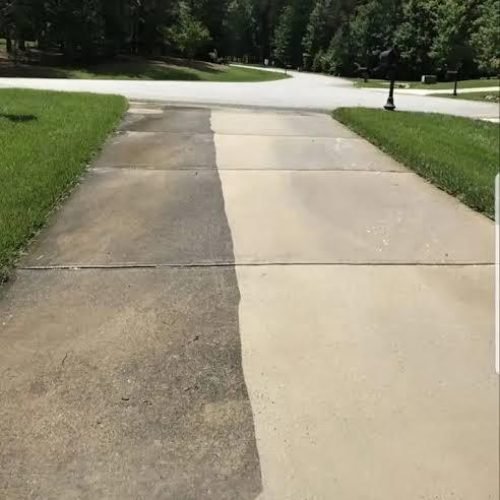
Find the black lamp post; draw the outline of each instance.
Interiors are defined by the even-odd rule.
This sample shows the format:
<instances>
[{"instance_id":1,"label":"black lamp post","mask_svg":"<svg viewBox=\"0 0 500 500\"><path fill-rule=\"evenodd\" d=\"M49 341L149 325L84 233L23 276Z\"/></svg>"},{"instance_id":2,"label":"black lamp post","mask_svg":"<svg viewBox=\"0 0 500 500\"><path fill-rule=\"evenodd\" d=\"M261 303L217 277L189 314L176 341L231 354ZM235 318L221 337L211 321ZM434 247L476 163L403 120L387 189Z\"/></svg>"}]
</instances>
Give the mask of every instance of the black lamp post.
<instances>
[{"instance_id":1,"label":"black lamp post","mask_svg":"<svg viewBox=\"0 0 500 500\"><path fill-rule=\"evenodd\" d=\"M394 94L395 82L397 75L397 66L399 59L399 52L396 48L392 48L385 51L380 54L380 67L384 69L387 77L390 81L390 87L388 99L384 107L387 111L393 111L397 108L394 103Z\"/></svg>"}]
</instances>

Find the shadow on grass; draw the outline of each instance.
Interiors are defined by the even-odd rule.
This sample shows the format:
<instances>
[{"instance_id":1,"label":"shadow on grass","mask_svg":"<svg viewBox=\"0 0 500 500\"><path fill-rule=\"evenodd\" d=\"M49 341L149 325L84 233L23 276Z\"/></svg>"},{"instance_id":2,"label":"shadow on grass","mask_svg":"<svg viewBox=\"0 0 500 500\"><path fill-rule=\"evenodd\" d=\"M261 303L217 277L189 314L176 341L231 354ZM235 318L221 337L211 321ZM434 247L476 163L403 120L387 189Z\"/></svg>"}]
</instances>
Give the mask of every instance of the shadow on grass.
<instances>
[{"instance_id":1,"label":"shadow on grass","mask_svg":"<svg viewBox=\"0 0 500 500\"><path fill-rule=\"evenodd\" d=\"M2 119L6 119L12 122L19 123L34 121L38 118L34 115L20 115L8 114L0 113L0 120Z\"/></svg>"},{"instance_id":2,"label":"shadow on grass","mask_svg":"<svg viewBox=\"0 0 500 500\"><path fill-rule=\"evenodd\" d=\"M0 77L15 78L69 78L67 70L65 68L41 66L28 64L15 64L11 62L0 61Z\"/></svg>"},{"instance_id":3,"label":"shadow on grass","mask_svg":"<svg viewBox=\"0 0 500 500\"><path fill-rule=\"evenodd\" d=\"M197 81L204 80L203 73L214 75L222 73L227 69L224 67L200 61L189 61L181 59L162 57L147 59L139 57L120 57L108 62L92 65L64 66L44 66L35 64L17 63L7 60L0 60L0 77L19 78L57 78L68 79L72 78L127 79L162 80L180 80Z\"/></svg>"},{"instance_id":4,"label":"shadow on grass","mask_svg":"<svg viewBox=\"0 0 500 500\"><path fill-rule=\"evenodd\" d=\"M190 80L194 81L201 80L201 76L193 72L186 68L168 66L164 63L158 62L149 61L145 62L113 63L86 67L79 69L99 78L119 78L157 80Z\"/></svg>"}]
</instances>

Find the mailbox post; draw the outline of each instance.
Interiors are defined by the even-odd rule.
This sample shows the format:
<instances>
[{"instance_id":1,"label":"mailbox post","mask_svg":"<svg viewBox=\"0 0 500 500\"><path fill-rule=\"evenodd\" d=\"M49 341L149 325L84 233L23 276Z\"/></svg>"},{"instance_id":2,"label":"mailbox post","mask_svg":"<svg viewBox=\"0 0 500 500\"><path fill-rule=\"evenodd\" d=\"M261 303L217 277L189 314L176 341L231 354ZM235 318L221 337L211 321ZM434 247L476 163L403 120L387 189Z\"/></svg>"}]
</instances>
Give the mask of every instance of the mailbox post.
<instances>
[{"instance_id":1,"label":"mailbox post","mask_svg":"<svg viewBox=\"0 0 500 500\"><path fill-rule=\"evenodd\" d=\"M396 48L392 48L385 51L380 54L380 67L384 69L387 77L390 81L390 87L388 99L384 107L384 109L391 111L395 111L396 107L394 103L394 94L395 82L397 75L397 67L399 59L399 52Z\"/></svg>"},{"instance_id":2,"label":"mailbox post","mask_svg":"<svg viewBox=\"0 0 500 500\"><path fill-rule=\"evenodd\" d=\"M453 78L454 80L454 88L453 95L456 96L458 95L458 78L459 72L458 70L454 70L452 71L447 71L447 75L449 79Z\"/></svg>"}]
</instances>

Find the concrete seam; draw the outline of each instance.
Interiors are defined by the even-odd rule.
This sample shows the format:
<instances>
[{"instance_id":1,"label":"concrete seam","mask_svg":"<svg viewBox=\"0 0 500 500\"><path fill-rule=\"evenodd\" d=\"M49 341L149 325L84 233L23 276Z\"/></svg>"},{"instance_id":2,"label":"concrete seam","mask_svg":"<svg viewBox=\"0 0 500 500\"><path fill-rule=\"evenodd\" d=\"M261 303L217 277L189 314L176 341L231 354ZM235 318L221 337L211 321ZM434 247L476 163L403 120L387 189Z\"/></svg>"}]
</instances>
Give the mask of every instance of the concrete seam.
<instances>
[{"instance_id":1,"label":"concrete seam","mask_svg":"<svg viewBox=\"0 0 500 500\"><path fill-rule=\"evenodd\" d=\"M236 167L232 168L217 168L217 170L207 165L179 167L159 168L155 166L141 165L117 164L119 165L101 165L97 167L93 167L88 170L93 171L104 171L112 169L123 170L146 170L150 172L187 171L185 172L194 171L212 173L217 171L246 172L254 172L258 173L263 172L317 172L324 173L331 172L340 173L345 172L354 173L393 174L414 174L414 172L402 170L382 170L341 168L337 169L311 168L297 168L293 169L277 168L240 168Z\"/></svg>"},{"instance_id":2,"label":"concrete seam","mask_svg":"<svg viewBox=\"0 0 500 500\"><path fill-rule=\"evenodd\" d=\"M117 270L140 269L183 268L205 268L244 267L291 267L295 266L324 267L494 267L496 263L490 262L459 262L443 263L421 262L308 262L268 262L246 263L222 262L203 263L203 262L152 264L128 263L113 264L65 265L29 266L17 267L18 271L43 271L66 270L70 271L89 270Z\"/></svg>"}]
</instances>

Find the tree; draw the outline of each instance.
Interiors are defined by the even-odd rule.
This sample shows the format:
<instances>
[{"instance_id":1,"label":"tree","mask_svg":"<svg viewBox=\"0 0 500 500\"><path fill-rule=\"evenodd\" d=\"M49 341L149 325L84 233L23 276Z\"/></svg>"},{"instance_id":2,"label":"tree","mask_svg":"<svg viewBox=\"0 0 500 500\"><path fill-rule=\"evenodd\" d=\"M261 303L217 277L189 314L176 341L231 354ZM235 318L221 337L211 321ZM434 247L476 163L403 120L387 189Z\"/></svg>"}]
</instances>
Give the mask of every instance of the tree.
<instances>
[{"instance_id":1,"label":"tree","mask_svg":"<svg viewBox=\"0 0 500 500\"><path fill-rule=\"evenodd\" d=\"M333 34L332 0L317 0L310 15L303 41L304 51L314 57L318 52L327 47Z\"/></svg>"},{"instance_id":2,"label":"tree","mask_svg":"<svg viewBox=\"0 0 500 500\"><path fill-rule=\"evenodd\" d=\"M273 40L273 55L276 59L278 61L284 65L290 64L291 60L291 56L293 29L294 11L292 6L288 5L284 9L279 19L275 32Z\"/></svg>"},{"instance_id":3,"label":"tree","mask_svg":"<svg viewBox=\"0 0 500 500\"><path fill-rule=\"evenodd\" d=\"M371 0L366 3L359 5L351 22L350 28L352 43L352 54L354 61L360 66L371 68L378 66L379 61L378 59L381 52L393 46L393 35L396 29L400 15L398 8L399 0ZM390 17L387 13L391 13Z\"/></svg>"},{"instance_id":4,"label":"tree","mask_svg":"<svg viewBox=\"0 0 500 500\"><path fill-rule=\"evenodd\" d=\"M283 9L287 4L287 0L252 0L254 1L257 24L256 38L260 56L262 60L271 56L272 48L272 41L277 24L281 13Z\"/></svg>"},{"instance_id":5,"label":"tree","mask_svg":"<svg viewBox=\"0 0 500 500\"><path fill-rule=\"evenodd\" d=\"M233 0L229 3L225 23L225 52L233 56L239 56L256 55L257 49L256 33L257 29L257 25L255 7L253 0Z\"/></svg>"},{"instance_id":6,"label":"tree","mask_svg":"<svg viewBox=\"0 0 500 500\"><path fill-rule=\"evenodd\" d=\"M262 60L273 55L283 63L297 65L304 64L303 55L307 54L308 68L351 76L355 64L372 67L378 66L378 54L396 43L402 55L399 77L414 78L424 73L442 73L462 63L462 77L477 75L479 71L492 74L500 70L499 40L500 0L0 0L0 37L5 38L8 50L16 54L25 49L25 40L37 41L40 49L64 53L67 61L93 62L99 57L127 53L148 55L180 52L191 58L198 54L209 39L220 54L229 54L236 57L253 56Z\"/></svg>"},{"instance_id":7,"label":"tree","mask_svg":"<svg viewBox=\"0 0 500 500\"><path fill-rule=\"evenodd\" d=\"M6 39L8 53L14 49L25 50L25 40L34 37L34 11L35 4L40 3L35 0L0 0L0 30L4 32Z\"/></svg>"},{"instance_id":8,"label":"tree","mask_svg":"<svg viewBox=\"0 0 500 500\"><path fill-rule=\"evenodd\" d=\"M496 75L500 73L500 0L487 0L481 5L479 16L474 24L474 31L471 36L471 44L474 50L477 63L480 70L490 75Z\"/></svg>"},{"instance_id":9,"label":"tree","mask_svg":"<svg viewBox=\"0 0 500 500\"><path fill-rule=\"evenodd\" d=\"M432 45L430 55L437 71L442 73L449 69L456 69L465 65L469 65L472 60L472 50L469 44L470 19L472 18L472 2L465 0L443 0L436 6L435 31L435 36Z\"/></svg>"},{"instance_id":10,"label":"tree","mask_svg":"<svg viewBox=\"0 0 500 500\"><path fill-rule=\"evenodd\" d=\"M91 62L97 51L98 46L104 41L104 24L100 0L45 0L45 10L47 22L47 35L48 39L62 48L66 61L70 63L81 57L87 62Z\"/></svg>"},{"instance_id":11,"label":"tree","mask_svg":"<svg viewBox=\"0 0 500 500\"><path fill-rule=\"evenodd\" d=\"M435 69L432 56L431 56L433 44L436 34L436 16L438 5L441 0L406 0L403 5L403 21L396 32L395 41L401 53L401 60L403 68L401 76L412 77L418 77L422 74L427 73L432 73Z\"/></svg>"},{"instance_id":12,"label":"tree","mask_svg":"<svg viewBox=\"0 0 500 500\"><path fill-rule=\"evenodd\" d=\"M224 48L222 44L224 37L225 20L227 13L229 0L185 0L190 7L193 17L202 23L207 28L209 32L215 47L222 52Z\"/></svg>"},{"instance_id":13,"label":"tree","mask_svg":"<svg viewBox=\"0 0 500 500\"><path fill-rule=\"evenodd\" d=\"M182 3L180 6L179 18L178 23L168 30L168 35L182 53L191 60L196 54L211 38L208 29L192 15L191 10L188 4Z\"/></svg>"}]
</instances>

